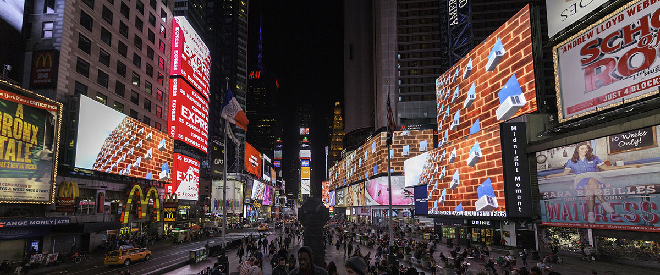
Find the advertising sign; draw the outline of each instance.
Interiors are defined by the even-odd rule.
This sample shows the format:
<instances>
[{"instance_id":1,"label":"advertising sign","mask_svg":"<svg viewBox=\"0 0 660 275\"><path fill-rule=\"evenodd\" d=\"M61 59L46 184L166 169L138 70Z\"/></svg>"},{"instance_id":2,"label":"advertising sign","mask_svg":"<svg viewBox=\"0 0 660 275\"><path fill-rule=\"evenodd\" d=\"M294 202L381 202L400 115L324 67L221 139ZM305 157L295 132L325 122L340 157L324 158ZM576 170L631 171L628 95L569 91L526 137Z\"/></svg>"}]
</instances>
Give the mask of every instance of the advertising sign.
<instances>
[{"instance_id":1,"label":"advertising sign","mask_svg":"<svg viewBox=\"0 0 660 275\"><path fill-rule=\"evenodd\" d=\"M329 191L328 194L328 202L327 206L332 207L336 206L335 205L335 191Z\"/></svg>"},{"instance_id":2,"label":"advertising sign","mask_svg":"<svg viewBox=\"0 0 660 275\"><path fill-rule=\"evenodd\" d=\"M71 181L62 181L58 186L56 201L56 211L61 212L74 213L77 200L79 199L79 187L77 182Z\"/></svg>"},{"instance_id":3,"label":"advertising sign","mask_svg":"<svg viewBox=\"0 0 660 275\"><path fill-rule=\"evenodd\" d=\"M568 0L564 1L550 0L546 0L548 28L548 36L551 37L585 16L603 4L610 0Z\"/></svg>"},{"instance_id":4,"label":"advertising sign","mask_svg":"<svg viewBox=\"0 0 660 275\"><path fill-rule=\"evenodd\" d=\"M425 165L429 165L433 162L426 160L429 156L428 152L422 154L415 157L410 158L404 161L405 187L410 187L418 185L420 181L421 172L426 168L422 167Z\"/></svg>"},{"instance_id":5,"label":"advertising sign","mask_svg":"<svg viewBox=\"0 0 660 275\"><path fill-rule=\"evenodd\" d=\"M264 193L262 199L262 205L271 205L272 202L273 188L269 186L265 185Z\"/></svg>"},{"instance_id":6,"label":"advertising sign","mask_svg":"<svg viewBox=\"0 0 660 275\"><path fill-rule=\"evenodd\" d=\"M427 186L416 186L418 187L414 187L414 195L415 203L414 201L415 209L415 215L424 215L428 214L428 199Z\"/></svg>"},{"instance_id":7,"label":"advertising sign","mask_svg":"<svg viewBox=\"0 0 660 275\"><path fill-rule=\"evenodd\" d=\"M370 179L366 184L365 201L365 205L370 206L385 205L389 205L388 178L386 176ZM407 195L405 188L405 180L404 176L391 176L392 192L392 205L413 205L413 197Z\"/></svg>"},{"instance_id":8,"label":"advertising sign","mask_svg":"<svg viewBox=\"0 0 660 275\"><path fill-rule=\"evenodd\" d=\"M267 186L261 182L257 180L253 180L252 190L250 199L255 200L263 200L266 189Z\"/></svg>"},{"instance_id":9,"label":"advertising sign","mask_svg":"<svg viewBox=\"0 0 660 275\"><path fill-rule=\"evenodd\" d=\"M41 218L19 219L0 219L0 228L15 228L32 227L47 226L62 225L66 225L70 224L70 218L66 217L62 217L60 218Z\"/></svg>"},{"instance_id":10,"label":"advertising sign","mask_svg":"<svg viewBox=\"0 0 660 275\"><path fill-rule=\"evenodd\" d=\"M262 164L261 153L259 152L252 146L249 143L245 142L244 167L246 171L251 174L258 177L262 175L262 170L261 166Z\"/></svg>"},{"instance_id":11,"label":"advertising sign","mask_svg":"<svg viewBox=\"0 0 660 275\"><path fill-rule=\"evenodd\" d=\"M504 178L506 194L507 210L507 217L532 217L532 209L531 186L526 148L527 143L526 138L526 124L523 122L505 123L501 124L501 132L502 154L504 170Z\"/></svg>"},{"instance_id":12,"label":"advertising sign","mask_svg":"<svg viewBox=\"0 0 660 275\"><path fill-rule=\"evenodd\" d=\"M274 153L274 159L277 160L282 159L282 150L275 150Z\"/></svg>"},{"instance_id":13,"label":"advertising sign","mask_svg":"<svg viewBox=\"0 0 660 275\"><path fill-rule=\"evenodd\" d=\"M324 205L329 206L329 190L328 181L323 181L322 184L322 200L324 204Z\"/></svg>"},{"instance_id":14,"label":"advertising sign","mask_svg":"<svg viewBox=\"0 0 660 275\"><path fill-rule=\"evenodd\" d=\"M311 150L300 150L300 157L301 159L304 158L310 159L311 157Z\"/></svg>"},{"instance_id":15,"label":"advertising sign","mask_svg":"<svg viewBox=\"0 0 660 275\"><path fill-rule=\"evenodd\" d=\"M660 61L657 54L658 42L657 33L660 28L660 20L656 20L660 13L660 2L636 0L627 4L616 12L606 16L597 23L585 29L576 35L554 47L553 51L558 108L560 122L597 112L658 93L657 88L660 84Z\"/></svg>"},{"instance_id":16,"label":"advertising sign","mask_svg":"<svg viewBox=\"0 0 660 275\"><path fill-rule=\"evenodd\" d=\"M355 184L348 187L348 192L349 193L345 194L346 198L346 205L349 206L365 206L365 183L363 182L361 183Z\"/></svg>"},{"instance_id":17,"label":"advertising sign","mask_svg":"<svg viewBox=\"0 0 660 275\"><path fill-rule=\"evenodd\" d=\"M340 189L336 189L335 192L335 206L338 207L344 207L346 206L344 194L347 188L342 188Z\"/></svg>"},{"instance_id":18,"label":"advertising sign","mask_svg":"<svg viewBox=\"0 0 660 275\"><path fill-rule=\"evenodd\" d=\"M301 179L301 194L304 195L309 195L311 191L311 180L309 179Z\"/></svg>"},{"instance_id":19,"label":"advertising sign","mask_svg":"<svg viewBox=\"0 0 660 275\"><path fill-rule=\"evenodd\" d=\"M166 185L166 193L175 193L179 200L198 200L199 190L199 175L200 163L195 159L176 153L173 154L174 160L174 166L173 170L175 174L172 183Z\"/></svg>"},{"instance_id":20,"label":"advertising sign","mask_svg":"<svg viewBox=\"0 0 660 275\"><path fill-rule=\"evenodd\" d=\"M652 232L660 232L660 212L658 207L660 203L660 166L659 161L660 149L657 145L657 138L660 133L660 127L654 126L565 146L535 153L539 180L539 190L541 197L541 214L542 224L552 226L641 231ZM623 145L638 143L638 149L620 152L616 146L611 148L612 140L617 140ZM652 139L654 146L643 146L644 139Z\"/></svg>"},{"instance_id":21,"label":"advertising sign","mask_svg":"<svg viewBox=\"0 0 660 275\"><path fill-rule=\"evenodd\" d=\"M196 93L186 82L181 79L175 78L170 78L170 99L169 130L169 135L192 146L201 150L206 153L208 144L208 115L209 107L208 102Z\"/></svg>"},{"instance_id":22,"label":"advertising sign","mask_svg":"<svg viewBox=\"0 0 660 275\"><path fill-rule=\"evenodd\" d=\"M227 206L227 213L242 213L243 205L243 183L237 180L233 179L227 179L226 198L225 203L223 203L223 187L224 183L223 180L212 180L212 195L211 193L212 202L211 209L213 213L223 213L223 205Z\"/></svg>"},{"instance_id":23,"label":"advertising sign","mask_svg":"<svg viewBox=\"0 0 660 275\"><path fill-rule=\"evenodd\" d=\"M206 45L184 16L175 16L173 22L172 33L173 31L172 40L170 75L182 76L199 92L208 100L209 94L210 65L211 61L210 51Z\"/></svg>"},{"instance_id":24,"label":"advertising sign","mask_svg":"<svg viewBox=\"0 0 660 275\"><path fill-rule=\"evenodd\" d=\"M300 128L299 135L303 136L304 135L309 135L310 131L309 132L309 128Z\"/></svg>"},{"instance_id":25,"label":"advertising sign","mask_svg":"<svg viewBox=\"0 0 660 275\"><path fill-rule=\"evenodd\" d=\"M53 87L56 68L57 62L57 51L45 51L43 52L33 52L32 59L32 67L30 87L33 89L49 88Z\"/></svg>"},{"instance_id":26,"label":"advertising sign","mask_svg":"<svg viewBox=\"0 0 660 275\"><path fill-rule=\"evenodd\" d=\"M85 96L80 96L80 101L76 147L75 167L95 170L101 172L128 176L151 180L157 180L171 182L170 173L173 145L173 140L165 133L156 130L141 122L102 104Z\"/></svg>"},{"instance_id":27,"label":"advertising sign","mask_svg":"<svg viewBox=\"0 0 660 275\"><path fill-rule=\"evenodd\" d=\"M310 179L310 167L301 167L301 179Z\"/></svg>"},{"instance_id":28,"label":"advertising sign","mask_svg":"<svg viewBox=\"0 0 660 275\"><path fill-rule=\"evenodd\" d=\"M0 91L0 114L2 121L0 128L0 202L11 203L53 203L52 194L57 171L54 162L57 157L61 110L61 104L33 94L24 90L18 90L11 92L2 87Z\"/></svg>"}]
</instances>

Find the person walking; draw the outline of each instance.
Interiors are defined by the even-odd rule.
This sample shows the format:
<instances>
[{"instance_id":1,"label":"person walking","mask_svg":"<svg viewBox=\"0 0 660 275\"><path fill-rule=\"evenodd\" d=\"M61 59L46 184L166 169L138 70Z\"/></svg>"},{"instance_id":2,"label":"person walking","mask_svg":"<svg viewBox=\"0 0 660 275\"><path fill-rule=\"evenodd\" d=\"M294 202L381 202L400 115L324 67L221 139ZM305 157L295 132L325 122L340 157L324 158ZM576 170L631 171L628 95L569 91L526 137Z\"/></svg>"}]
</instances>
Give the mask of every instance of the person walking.
<instances>
[{"instance_id":1,"label":"person walking","mask_svg":"<svg viewBox=\"0 0 660 275\"><path fill-rule=\"evenodd\" d=\"M505 250L506 240L503 238L500 239L500 244L503 250L504 248Z\"/></svg>"},{"instance_id":2,"label":"person walking","mask_svg":"<svg viewBox=\"0 0 660 275\"><path fill-rule=\"evenodd\" d=\"M520 255L523 262L523 265L526 266L527 266L527 258L528 256L527 249L524 249L521 253L521 255Z\"/></svg>"},{"instance_id":3,"label":"person walking","mask_svg":"<svg viewBox=\"0 0 660 275\"><path fill-rule=\"evenodd\" d=\"M280 257L277 265L273 270L273 275L287 275L289 271L288 267L287 269L286 258L282 257Z\"/></svg>"},{"instance_id":4,"label":"person walking","mask_svg":"<svg viewBox=\"0 0 660 275\"><path fill-rule=\"evenodd\" d=\"M349 250L347 250L349 257L353 254L351 254L353 250L353 246L352 243L349 242L348 245L347 249Z\"/></svg>"},{"instance_id":5,"label":"person walking","mask_svg":"<svg viewBox=\"0 0 660 275\"><path fill-rule=\"evenodd\" d=\"M243 262L242 261L242 258L245 252L242 244L241 244L238 249L237 254L237 255L239 258L239 263Z\"/></svg>"}]
</instances>

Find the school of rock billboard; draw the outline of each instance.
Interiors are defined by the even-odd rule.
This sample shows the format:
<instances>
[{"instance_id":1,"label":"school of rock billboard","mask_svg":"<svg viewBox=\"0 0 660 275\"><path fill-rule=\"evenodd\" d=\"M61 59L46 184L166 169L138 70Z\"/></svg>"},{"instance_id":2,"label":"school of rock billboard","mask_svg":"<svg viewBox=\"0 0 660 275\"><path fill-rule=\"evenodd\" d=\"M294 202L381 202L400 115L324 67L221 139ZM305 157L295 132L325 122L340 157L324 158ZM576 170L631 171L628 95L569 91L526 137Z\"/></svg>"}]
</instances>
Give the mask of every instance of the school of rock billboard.
<instances>
[{"instance_id":1,"label":"school of rock billboard","mask_svg":"<svg viewBox=\"0 0 660 275\"><path fill-rule=\"evenodd\" d=\"M658 208L660 204L660 149L657 144L660 133L660 127L657 125L573 144L535 153L539 180L539 190L541 197L541 214L542 224L552 226L656 232L660 232L660 212Z\"/></svg>"},{"instance_id":2,"label":"school of rock billboard","mask_svg":"<svg viewBox=\"0 0 660 275\"><path fill-rule=\"evenodd\" d=\"M200 164L197 160L175 152L173 155L173 177L172 184L166 184L166 194L175 193L179 200L191 200L195 201L198 200L199 194L199 180Z\"/></svg>"},{"instance_id":3,"label":"school of rock billboard","mask_svg":"<svg viewBox=\"0 0 660 275\"><path fill-rule=\"evenodd\" d=\"M657 94L660 83L660 63L658 55L660 20L660 2L652 1L634 0L626 5L570 38L554 47L553 54L555 69L555 84L560 122L597 112L645 97Z\"/></svg>"},{"instance_id":4,"label":"school of rock billboard","mask_svg":"<svg viewBox=\"0 0 660 275\"><path fill-rule=\"evenodd\" d=\"M151 180L157 180L171 183L170 169L172 161L173 140L166 134L154 129L143 123L85 96L80 96L80 101L76 147L75 167L95 170L100 172L109 173Z\"/></svg>"},{"instance_id":5,"label":"school of rock billboard","mask_svg":"<svg viewBox=\"0 0 660 275\"><path fill-rule=\"evenodd\" d=\"M62 106L61 104L16 87L3 84L0 88L0 115L2 119L0 126L0 203L52 203L56 171L56 163L58 148Z\"/></svg>"},{"instance_id":6,"label":"school of rock billboard","mask_svg":"<svg viewBox=\"0 0 660 275\"><path fill-rule=\"evenodd\" d=\"M185 143L201 150L206 153L208 149L208 120L209 106L208 102L192 89L192 87L182 79L178 78L170 78L170 93L169 97L170 107L168 131L170 136Z\"/></svg>"}]
</instances>

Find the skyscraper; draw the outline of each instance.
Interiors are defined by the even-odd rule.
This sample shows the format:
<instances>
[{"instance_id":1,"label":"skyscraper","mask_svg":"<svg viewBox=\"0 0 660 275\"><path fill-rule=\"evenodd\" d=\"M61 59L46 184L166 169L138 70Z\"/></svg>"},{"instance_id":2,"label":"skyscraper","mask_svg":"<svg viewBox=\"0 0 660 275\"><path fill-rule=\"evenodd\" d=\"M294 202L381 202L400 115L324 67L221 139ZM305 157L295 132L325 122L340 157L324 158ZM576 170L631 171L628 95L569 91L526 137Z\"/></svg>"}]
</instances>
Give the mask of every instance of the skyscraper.
<instances>
[{"instance_id":1,"label":"skyscraper","mask_svg":"<svg viewBox=\"0 0 660 275\"><path fill-rule=\"evenodd\" d=\"M331 129L330 144L328 155L328 166L332 166L335 161L341 159L341 153L343 149L343 141L345 133L344 130L344 123L341 105L340 102L335 102L333 112Z\"/></svg>"}]
</instances>

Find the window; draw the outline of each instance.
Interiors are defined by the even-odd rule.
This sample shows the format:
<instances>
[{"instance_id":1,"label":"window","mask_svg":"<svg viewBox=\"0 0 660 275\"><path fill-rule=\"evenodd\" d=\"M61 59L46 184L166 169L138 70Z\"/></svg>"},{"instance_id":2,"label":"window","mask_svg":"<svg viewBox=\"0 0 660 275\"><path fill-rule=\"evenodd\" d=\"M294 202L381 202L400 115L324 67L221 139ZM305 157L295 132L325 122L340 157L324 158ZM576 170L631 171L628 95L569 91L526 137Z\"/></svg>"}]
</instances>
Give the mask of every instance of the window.
<instances>
[{"instance_id":1,"label":"window","mask_svg":"<svg viewBox=\"0 0 660 275\"><path fill-rule=\"evenodd\" d=\"M150 119L146 114L143 119L143 123L147 125L150 125Z\"/></svg>"},{"instance_id":2,"label":"window","mask_svg":"<svg viewBox=\"0 0 660 275\"><path fill-rule=\"evenodd\" d=\"M140 13L140 14L144 15L144 3L143 3L140 1L136 1L136 8Z\"/></svg>"},{"instance_id":3,"label":"window","mask_svg":"<svg viewBox=\"0 0 660 275\"><path fill-rule=\"evenodd\" d=\"M113 108L114 109L117 111L121 112L122 114L124 111L124 106L123 104L116 101L115 102Z\"/></svg>"},{"instance_id":4,"label":"window","mask_svg":"<svg viewBox=\"0 0 660 275\"><path fill-rule=\"evenodd\" d=\"M82 26L86 29L92 32L93 20L88 14L81 10L80 19L79 23Z\"/></svg>"},{"instance_id":5,"label":"window","mask_svg":"<svg viewBox=\"0 0 660 275\"><path fill-rule=\"evenodd\" d=\"M160 34L163 38L167 38L166 29L164 26L164 25L161 24L160 27Z\"/></svg>"},{"instance_id":6,"label":"window","mask_svg":"<svg viewBox=\"0 0 660 275\"><path fill-rule=\"evenodd\" d=\"M79 33L78 48L84 52L88 54L90 54L91 50L91 41L86 37Z\"/></svg>"},{"instance_id":7,"label":"window","mask_svg":"<svg viewBox=\"0 0 660 275\"><path fill-rule=\"evenodd\" d=\"M133 58L133 63L137 68L141 68L141 57L136 53L134 53Z\"/></svg>"},{"instance_id":8,"label":"window","mask_svg":"<svg viewBox=\"0 0 660 275\"><path fill-rule=\"evenodd\" d=\"M135 18L135 26L140 32L143 31L143 26L144 24L142 20L137 16Z\"/></svg>"},{"instance_id":9,"label":"window","mask_svg":"<svg viewBox=\"0 0 660 275\"><path fill-rule=\"evenodd\" d=\"M155 15L151 13L149 13L148 21L151 25L155 27L156 19Z\"/></svg>"},{"instance_id":10,"label":"window","mask_svg":"<svg viewBox=\"0 0 660 275\"><path fill-rule=\"evenodd\" d=\"M153 60L154 56L154 51L151 47L147 47L147 57L151 60Z\"/></svg>"},{"instance_id":11,"label":"window","mask_svg":"<svg viewBox=\"0 0 660 275\"><path fill-rule=\"evenodd\" d=\"M85 61L79 57L77 58L76 71L76 72L88 78L89 78L89 70L90 66L89 62Z\"/></svg>"},{"instance_id":12,"label":"window","mask_svg":"<svg viewBox=\"0 0 660 275\"><path fill-rule=\"evenodd\" d=\"M150 5L155 11L157 2L156 0L150 0Z\"/></svg>"},{"instance_id":13,"label":"window","mask_svg":"<svg viewBox=\"0 0 660 275\"><path fill-rule=\"evenodd\" d=\"M99 69L98 71L97 82L100 85L105 88L108 88L108 84L109 80L108 74Z\"/></svg>"},{"instance_id":14,"label":"window","mask_svg":"<svg viewBox=\"0 0 660 275\"><path fill-rule=\"evenodd\" d=\"M84 3L92 9L94 9L94 0L83 0Z\"/></svg>"},{"instance_id":15,"label":"window","mask_svg":"<svg viewBox=\"0 0 660 275\"><path fill-rule=\"evenodd\" d=\"M137 111L136 111L132 109L130 109L130 113L129 115L131 118L138 119L138 115Z\"/></svg>"},{"instance_id":16,"label":"window","mask_svg":"<svg viewBox=\"0 0 660 275\"><path fill-rule=\"evenodd\" d=\"M113 15L112 11L105 6L103 6L102 14L102 18L109 24L112 25L113 21Z\"/></svg>"},{"instance_id":17,"label":"window","mask_svg":"<svg viewBox=\"0 0 660 275\"><path fill-rule=\"evenodd\" d=\"M96 95L96 100L104 105L107 105L107 96L99 92L97 92Z\"/></svg>"},{"instance_id":18,"label":"window","mask_svg":"<svg viewBox=\"0 0 660 275\"><path fill-rule=\"evenodd\" d=\"M156 116L160 118L162 118L162 107L158 106L156 106Z\"/></svg>"},{"instance_id":19,"label":"window","mask_svg":"<svg viewBox=\"0 0 660 275\"><path fill-rule=\"evenodd\" d=\"M148 40L154 44L155 44L155 33L149 29L148 30Z\"/></svg>"},{"instance_id":20,"label":"window","mask_svg":"<svg viewBox=\"0 0 660 275\"><path fill-rule=\"evenodd\" d=\"M134 43L135 47L139 49L141 52L142 48L142 39L136 34L134 37Z\"/></svg>"},{"instance_id":21,"label":"window","mask_svg":"<svg viewBox=\"0 0 660 275\"><path fill-rule=\"evenodd\" d=\"M159 85L164 85L164 75L162 73L158 72L158 76L157 81Z\"/></svg>"},{"instance_id":22,"label":"window","mask_svg":"<svg viewBox=\"0 0 660 275\"><path fill-rule=\"evenodd\" d=\"M168 22L167 21L167 14L161 7L161 19L163 22L164 23Z\"/></svg>"},{"instance_id":23,"label":"window","mask_svg":"<svg viewBox=\"0 0 660 275\"><path fill-rule=\"evenodd\" d=\"M43 13L49 14L54 13L55 13L55 0L45 0L44 2L44 6Z\"/></svg>"},{"instance_id":24,"label":"window","mask_svg":"<svg viewBox=\"0 0 660 275\"><path fill-rule=\"evenodd\" d=\"M42 22L42 38L52 38L53 32L54 22L52 21Z\"/></svg>"},{"instance_id":25,"label":"window","mask_svg":"<svg viewBox=\"0 0 660 275\"><path fill-rule=\"evenodd\" d=\"M166 48L166 44L162 41L164 40L160 40L159 43L159 49L161 53L165 53Z\"/></svg>"},{"instance_id":26,"label":"window","mask_svg":"<svg viewBox=\"0 0 660 275\"><path fill-rule=\"evenodd\" d=\"M150 95L152 94L152 86L151 82L150 82L146 80L145 81L145 92Z\"/></svg>"},{"instance_id":27,"label":"window","mask_svg":"<svg viewBox=\"0 0 660 275\"><path fill-rule=\"evenodd\" d=\"M139 87L140 85L140 75L138 73L134 72L132 74L132 84L135 86Z\"/></svg>"},{"instance_id":28,"label":"window","mask_svg":"<svg viewBox=\"0 0 660 275\"><path fill-rule=\"evenodd\" d=\"M152 78L153 76L153 69L152 65L151 65L147 63L145 67L146 67L146 73L148 77Z\"/></svg>"},{"instance_id":29,"label":"window","mask_svg":"<svg viewBox=\"0 0 660 275\"><path fill-rule=\"evenodd\" d=\"M157 91L157 100L162 102L163 100L163 93L159 88Z\"/></svg>"},{"instance_id":30,"label":"window","mask_svg":"<svg viewBox=\"0 0 660 275\"><path fill-rule=\"evenodd\" d=\"M120 21L119 30L120 34L126 38L128 38L128 35L129 31L128 27L124 22Z\"/></svg>"},{"instance_id":31,"label":"window","mask_svg":"<svg viewBox=\"0 0 660 275\"><path fill-rule=\"evenodd\" d=\"M151 101L147 99L145 99L144 102L144 109L148 111L149 112L151 112Z\"/></svg>"},{"instance_id":32,"label":"window","mask_svg":"<svg viewBox=\"0 0 660 275\"><path fill-rule=\"evenodd\" d=\"M117 74L118 74L124 78L126 77L126 65L123 63L119 61L117 63Z\"/></svg>"},{"instance_id":33,"label":"window","mask_svg":"<svg viewBox=\"0 0 660 275\"><path fill-rule=\"evenodd\" d=\"M123 2L122 1L120 8L120 13L127 19L129 19L130 15L130 8Z\"/></svg>"},{"instance_id":34,"label":"window","mask_svg":"<svg viewBox=\"0 0 660 275\"><path fill-rule=\"evenodd\" d=\"M111 33L106 29L102 27L101 32L101 40L106 44L109 46L111 46L112 37L112 33Z\"/></svg>"},{"instance_id":35,"label":"window","mask_svg":"<svg viewBox=\"0 0 660 275\"><path fill-rule=\"evenodd\" d=\"M118 44L118 53L120 53L123 57L127 57L127 46L121 41L119 41Z\"/></svg>"},{"instance_id":36,"label":"window","mask_svg":"<svg viewBox=\"0 0 660 275\"><path fill-rule=\"evenodd\" d=\"M159 122L155 122L155 124L154 128L160 131L161 129L161 124Z\"/></svg>"},{"instance_id":37,"label":"window","mask_svg":"<svg viewBox=\"0 0 660 275\"><path fill-rule=\"evenodd\" d=\"M110 61L110 54L103 49L101 47L99 55L99 62L107 67L109 67Z\"/></svg>"},{"instance_id":38,"label":"window","mask_svg":"<svg viewBox=\"0 0 660 275\"><path fill-rule=\"evenodd\" d=\"M75 81L75 88L74 86L75 91L75 95L81 95L79 94L86 95L87 95L88 87L85 85L77 81Z\"/></svg>"},{"instance_id":39,"label":"window","mask_svg":"<svg viewBox=\"0 0 660 275\"><path fill-rule=\"evenodd\" d=\"M165 62L163 57L159 56L158 60L158 64L159 68L164 69L165 69Z\"/></svg>"},{"instance_id":40,"label":"window","mask_svg":"<svg viewBox=\"0 0 660 275\"><path fill-rule=\"evenodd\" d=\"M137 105L139 105L139 94L134 90L132 90L131 93L131 99L130 97L131 102Z\"/></svg>"},{"instance_id":41,"label":"window","mask_svg":"<svg viewBox=\"0 0 660 275\"><path fill-rule=\"evenodd\" d=\"M117 80L115 84L115 93L123 98L125 94L125 85L118 80Z\"/></svg>"}]
</instances>

